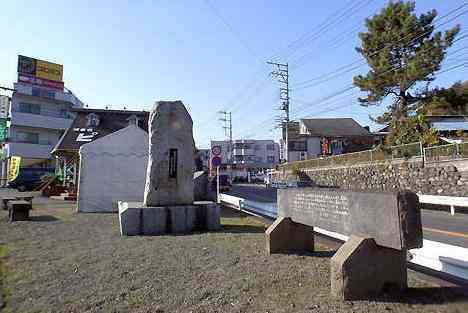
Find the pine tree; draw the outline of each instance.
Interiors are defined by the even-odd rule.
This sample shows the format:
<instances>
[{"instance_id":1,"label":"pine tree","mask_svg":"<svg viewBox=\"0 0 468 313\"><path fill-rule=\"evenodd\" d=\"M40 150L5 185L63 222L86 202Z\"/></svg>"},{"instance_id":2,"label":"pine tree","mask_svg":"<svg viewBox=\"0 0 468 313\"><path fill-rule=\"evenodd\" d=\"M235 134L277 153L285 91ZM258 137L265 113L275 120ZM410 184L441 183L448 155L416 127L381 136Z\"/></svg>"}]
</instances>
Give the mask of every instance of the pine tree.
<instances>
[{"instance_id":1,"label":"pine tree","mask_svg":"<svg viewBox=\"0 0 468 313\"><path fill-rule=\"evenodd\" d=\"M421 114L432 115L468 115L468 81L463 82L459 81L448 88L436 88L428 93L427 99L423 100L421 107L417 112Z\"/></svg>"},{"instance_id":2,"label":"pine tree","mask_svg":"<svg viewBox=\"0 0 468 313\"><path fill-rule=\"evenodd\" d=\"M423 94L417 91L418 83L428 83L434 80L434 73L439 69L448 49L452 44L460 29L459 24L443 33L439 31L435 32L433 22L437 15L436 9L418 16L414 13L415 7L415 2L391 1L379 13L366 20L367 31L359 34L362 46L355 49L367 60L370 70L366 75L355 76L353 80L355 85L367 93L367 97L359 99L361 106L379 105L387 96L392 96L393 100L385 113L374 120L380 124L391 124L393 129L397 130L416 108L419 101L424 98Z\"/></svg>"}]
</instances>

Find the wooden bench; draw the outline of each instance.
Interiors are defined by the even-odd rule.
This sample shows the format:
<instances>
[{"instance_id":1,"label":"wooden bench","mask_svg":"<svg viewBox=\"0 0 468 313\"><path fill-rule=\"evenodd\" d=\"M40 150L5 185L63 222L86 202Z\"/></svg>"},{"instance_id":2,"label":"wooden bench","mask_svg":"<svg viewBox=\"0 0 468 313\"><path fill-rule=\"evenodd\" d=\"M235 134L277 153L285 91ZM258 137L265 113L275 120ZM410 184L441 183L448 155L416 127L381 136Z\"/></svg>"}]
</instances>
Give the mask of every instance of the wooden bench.
<instances>
[{"instance_id":1,"label":"wooden bench","mask_svg":"<svg viewBox=\"0 0 468 313\"><path fill-rule=\"evenodd\" d=\"M2 205L4 210L8 210L7 203L10 201L16 200L16 198L14 197L4 197L1 199L1 203Z\"/></svg>"},{"instance_id":2,"label":"wooden bench","mask_svg":"<svg viewBox=\"0 0 468 313\"><path fill-rule=\"evenodd\" d=\"M30 202L23 200L13 200L7 202L7 206L9 211L9 221L11 222L18 221L22 221L29 220L29 212L32 208L32 206Z\"/></svg>"},{"instance_id":3,"label":"wooden bench","mask_svg":"<svg viewBox=\"0 0 468 313\"><path fill-rule=\"evenodd\" d=\"M32 203L32 198L33 200L34 196L15 196L16 200L22 200Z\"/></svg>"}]
</instances>

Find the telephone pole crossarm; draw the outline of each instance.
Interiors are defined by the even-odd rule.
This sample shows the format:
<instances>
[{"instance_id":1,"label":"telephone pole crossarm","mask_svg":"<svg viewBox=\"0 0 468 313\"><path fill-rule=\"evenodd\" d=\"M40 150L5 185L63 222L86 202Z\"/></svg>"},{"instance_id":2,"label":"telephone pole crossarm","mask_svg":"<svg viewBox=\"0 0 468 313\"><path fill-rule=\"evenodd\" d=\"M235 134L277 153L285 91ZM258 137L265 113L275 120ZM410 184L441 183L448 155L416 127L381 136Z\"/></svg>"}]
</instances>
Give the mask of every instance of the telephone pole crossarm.
<instances>
[{"instance_id":1,"label":"telephone pole crossarm","mask_svg":"<svg viewBox=\"0 0 468 313\"><path fill-rule=\"evenodd\" d=\"M274 70L270 74L271 76L276 78L280 84L280 94L279 98L281 102L280 110L284 111L284 116L280 118L282 119L281 125L283 130L284 138L283 157L286 162L290 161L289 160L289 129L290 115L289 78L289 70L288 63L280 63L269 61L267 61L267 64L274 66Z\"/></svg>"}]
</instances>

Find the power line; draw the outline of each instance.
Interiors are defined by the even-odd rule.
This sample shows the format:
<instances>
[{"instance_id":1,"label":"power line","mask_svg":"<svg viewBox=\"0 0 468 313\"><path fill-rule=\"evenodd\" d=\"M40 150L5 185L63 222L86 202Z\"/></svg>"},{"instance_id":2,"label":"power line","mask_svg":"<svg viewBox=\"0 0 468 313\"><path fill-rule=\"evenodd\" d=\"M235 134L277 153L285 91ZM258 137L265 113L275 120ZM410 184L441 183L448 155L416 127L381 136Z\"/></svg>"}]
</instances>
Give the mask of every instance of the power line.
<instances>
[{"instance_id":1,"label":"power line","mask_svg":"<svg viewBox=\"0 0 468 313\"><path fill-rule=\"evenodd\" d=\"M446 69L439 71L436 72L438 76L439 75L445 73L450 72L458 68L465 67L467 67L468 65L468 61L466 61L460 64L457 64ZM325 112L329 109L327 108L323 109L325 110L320 111L319 110L320 114ZM342 106L338 107L340 108L344 107ZM317 114L318 113L314 114L317 115ZM304 118L304 116L301 117Z\"/></svg>"},{"instance_id":2,"label":"power line","mask_svg":"<svg viewBox=\"0 0 468 313\"><path fill-rule=\"evenodd\" d=\"M368 4L374 0L363 0L358 2L354 1L348 2L343 8L337 11L324 22L317 28L313 31L304 36L293 43L296 47L290 52L286 58L287 59L291 56L301 48L304 47L307 42L311 42L319 38L325 34L334 26L340 22L345 18L349 17L356 12L361 9ZM348 7L350 3L355 3L349 7ZM335 18L334 15L339 14L339 16Z\"/></svg>"},{"instance_id":3,"label":"power line","mask_svg":"<svg viewBox=\"0 0 468 313\"><path fill-rule=\"evenodd\" d=\"M334 101L326 102L333 98L343 94L350 90L357 88L351 84L351 85L339 91L335 92L315 101L309 103L302 106L303 109L296 112L295 119L298 113L306 110L307 106L323 104L330 104L335 102L340 99L332 100ZM242 131L240 134L248 133L255 129L262 129L265 124L273 121L274 117L271 117L251 127L245 131ZM464 67L468 67L468 60L460 64L457 64L447 69L437 71L435 74L439 75L445 73L452 71L458 68ZM321 114L325 112L330 108L326 108L318 112ZM347 95L348 96L356 95L359 92L357 91ZM344 107L340 106L336 109ZM396 70L395 68L391 70Z\"/></svg>"},{"instance_id":4,"label":"power line","mask_svg":"<svg viewBox=\"0 0 468 313\"><path fill-rule=\"evenodd\" d=\"M257 54L243 38L228 22L223 16L209 0L204 0L207 5L211 10L221 21L238 40L241 44L256 60L260 60L259 56Z\"/></svg>"},{"instance_id":5,"label":"power line","mask_svg":"<svg viewBox=\"0 0 468 313\"><path fill-rule=\"evenodd\" d=\"M349 72L366 65L366 58L360 57L359 59L352 62L346 65L340 67L330 72L308 80L295 84L295 90L313 87L318 85ZM419 35L406 44L409 44L422 37L433 32L436 29L442 26L467 13L468 10L466 10L447 21L417 35ZM372 56L387 48L395 46L395 44L400 42L406 39L410 36L414 35L414 33L410 33L399 40L393 43L386 44L385 46L371 53L369 56ZM447 17L466 6L468 4L464 4L437 19L440 20ZM311 83L315 81L319 81L315 83Z\"/></svg>"},{"instance_id":6,"label":"power line","mask_svg":"<svg viewBox=\"0 0 468 313\"><path fill-rule=\"evenodd\" d=\"M342 12L340 17L351 9L356 7L355 0L351 0L341 9L335 12L325 20L325 21L318 25L320 31L316 31L317 27L314 28L314 31L308 32L302 35L297 39L292 42L279 52L271 56L269 59L272 59L280 55L287 53L293 46L298 44L315 32L317 34L323 34L325 29L331 27L330 21L336 15ZM234 33L243 46L250 51L253 56L257 58L256 53L250 47L219 12L209 1L205 0L207 4L218 17L226 26L230 31ZM244 93L245 89L252 88L253 84L252 83L247 85L247 87L241 89L225 107L223 107L223 110L230 109L234 112L232 103L236 101L239 108L244 102L239 99ZM199 128L204 128L210 123L213 118L209 118L198 125ZM253 80L256 80L256 76L263 70L263 61L259 70L255 72ZM255 89L247 100L249 101L258 94ZM353 3L355 3L350 9L349 5ZM301 48L297 46L294 52ZM366 0L357 3L357 5L366 1ZM373 0L367 0L366 5L367 3ZM317 39L318 37L312 38Z\"/></svg>"}]
</instances>

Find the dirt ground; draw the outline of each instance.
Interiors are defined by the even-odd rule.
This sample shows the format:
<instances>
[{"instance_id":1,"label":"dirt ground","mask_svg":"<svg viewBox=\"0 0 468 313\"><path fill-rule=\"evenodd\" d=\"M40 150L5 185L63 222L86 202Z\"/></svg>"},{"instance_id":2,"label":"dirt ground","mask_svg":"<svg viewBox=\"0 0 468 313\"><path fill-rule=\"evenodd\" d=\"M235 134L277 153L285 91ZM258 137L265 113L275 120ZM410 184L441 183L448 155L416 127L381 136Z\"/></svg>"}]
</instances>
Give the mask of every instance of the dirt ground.
<instances>
[{"instance_id":1,"label":"dirt ground","mask_svg":"<svg viewBox=\"0 0 468 313\"><path fill-rule=\"evenodd\" d=\"M302 255L266 255L264 237L265 226L252 218L227 209L223 213L223 231L182 235L119 237L118 214L75 214L70 204L50 201L36 204L32 214L32 221L7 223L7 211L0 210L0 263L1 287L5 303L2 312L144 312L150 313L175 312L401 312L468 312L468 296L465 290L454 287L441 288L423 281L410 271L408 291L398 294L387 294L371 301L342 302L331 298L329 286L329 260L333 252L317 246L317 253Z\"/></svg>"}]
</instances>

